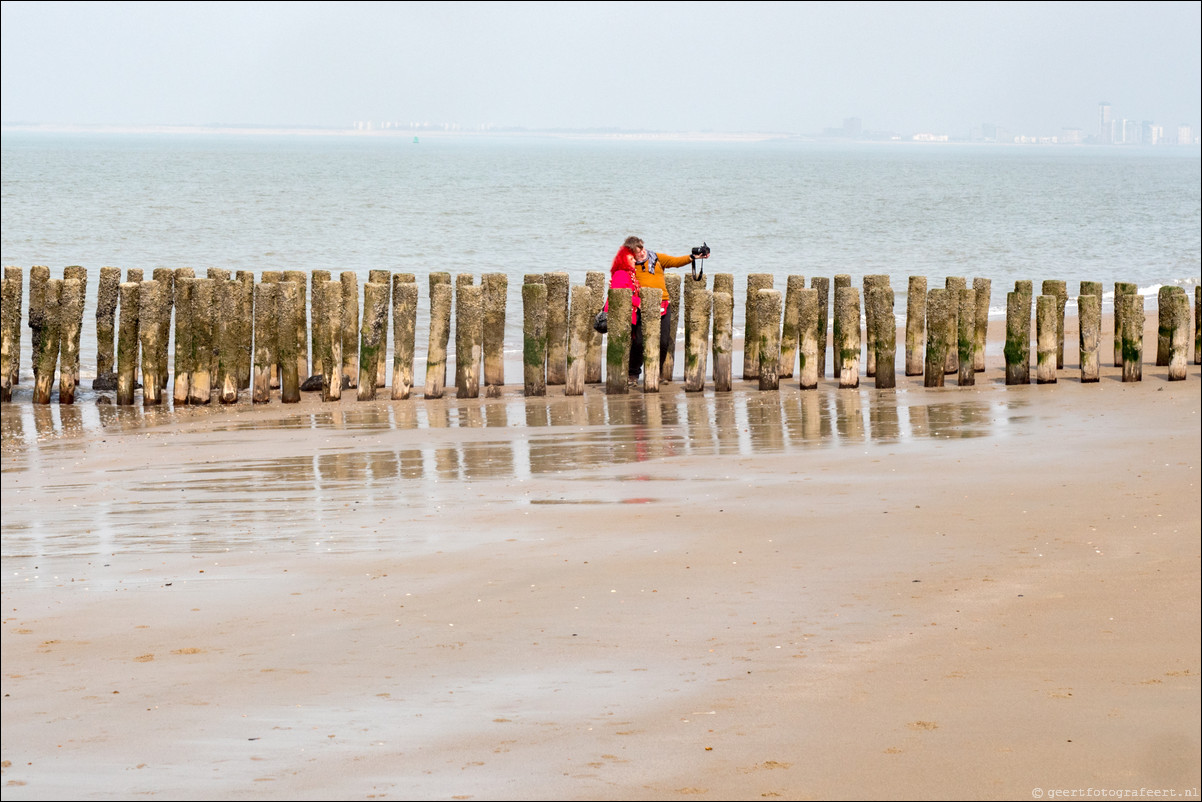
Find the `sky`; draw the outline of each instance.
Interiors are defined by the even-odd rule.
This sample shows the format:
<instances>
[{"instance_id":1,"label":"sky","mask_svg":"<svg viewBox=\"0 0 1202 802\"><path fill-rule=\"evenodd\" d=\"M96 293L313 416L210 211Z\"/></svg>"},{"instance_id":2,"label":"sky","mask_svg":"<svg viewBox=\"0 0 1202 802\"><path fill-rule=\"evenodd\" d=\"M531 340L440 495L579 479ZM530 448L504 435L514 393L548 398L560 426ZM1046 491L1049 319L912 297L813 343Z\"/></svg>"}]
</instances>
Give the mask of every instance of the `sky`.
<instances>
[{"instance_id":1,"label":"sky","mask_svg":"<svg viewBox=\"0 0 1202 802\"><path fill-rule=\"evenodd\" d=\"M858 116L865 130L962 135L986 122L1018 134L1057 135L1066 127L1097 133L1099 102L1108 102L1116 118L1202 128L1202 2L805 3L715 2L698 3L527 2L450 3L274 2L2 2L0 122L78 125L246 125L350 128L359 120L537 129L818 133Z\"/></svg>"}]
</instances>

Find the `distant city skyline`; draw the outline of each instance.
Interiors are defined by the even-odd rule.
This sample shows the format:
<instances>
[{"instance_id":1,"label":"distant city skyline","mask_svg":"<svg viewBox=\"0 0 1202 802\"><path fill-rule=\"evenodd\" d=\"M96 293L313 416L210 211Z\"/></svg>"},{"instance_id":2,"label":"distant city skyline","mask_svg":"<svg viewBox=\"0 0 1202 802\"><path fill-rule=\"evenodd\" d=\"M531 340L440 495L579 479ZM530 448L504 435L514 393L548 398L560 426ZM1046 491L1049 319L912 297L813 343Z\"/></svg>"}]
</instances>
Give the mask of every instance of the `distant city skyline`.
<instances>
[{"instance_id":1,"label":"distant city skyline","mask_svg":"<svg viewBox=\"0 0 1202 802\"><path fill-rule=\"evenodd\" d=\"M1114 118L1197 132L1202 125L1202 4L1179 2L1081 4L1069 2L725 3L442 3L298 2L285 4L4 1L1 7L0 123L72 126L229 125L343 130L359 121L424 121L470 129L762 132L818 135L848 119L862 119L863 131L968 139L987 126L1038 140L1080 130L1083 141L1098 136L1098 103L1111 103ZM1128 141L1126 125L1113 141Z\"/></svg>"}]
</instances>

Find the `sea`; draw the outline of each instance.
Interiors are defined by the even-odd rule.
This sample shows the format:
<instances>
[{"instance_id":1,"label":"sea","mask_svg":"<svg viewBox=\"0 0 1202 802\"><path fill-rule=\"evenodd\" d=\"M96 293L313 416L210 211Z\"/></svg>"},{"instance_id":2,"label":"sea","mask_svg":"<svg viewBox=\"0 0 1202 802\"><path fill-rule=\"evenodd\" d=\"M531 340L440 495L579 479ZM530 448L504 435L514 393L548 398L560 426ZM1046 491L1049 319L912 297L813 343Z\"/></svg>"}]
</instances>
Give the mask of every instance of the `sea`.
<instances>
[{"instance_id":1,"label":"sea","mask_svg":"<svg viewBox=\"0 0 1202 802\"><path fill-rule=\"evenodd\" d=\"M735 275L735 332L742 332L743 290L749 273L771 273L782 291L789 275L820 276L889 274L902 313L909 275L925 275L933 288L950 276L992 278L992 314L1004 315L1005 293L1018 280L1064 279L1073 297L1081 280L1101 281L1108 288L1103 311L1110 311L1114 281L1134 282L1149 296L1168 283L1191 289L1200 281L1202 164L1197 148L960 145L939 143L826 143L785 139L713 141L523 135L368 136L288 134L52 133L16 130L2 134L2 264L24 269L45 264L57 278L65 265L85 265L90 273L81 360L82 379L95 376L94 286L102 266L129 268L183 267L252 270L354 271L363 284L372 269L416 273L424 302L429 272L508 275L507 359L521 359L521 285L525 274L567 270L575 285L590 271L605 271L625 237L638 234L654 250L679 256L704 243L712 249L705 271ZM429 304L419 304L417 362L423 362ZM23 337L22 377L30 376L29 337Z\"/></svg>"}]
</instances>

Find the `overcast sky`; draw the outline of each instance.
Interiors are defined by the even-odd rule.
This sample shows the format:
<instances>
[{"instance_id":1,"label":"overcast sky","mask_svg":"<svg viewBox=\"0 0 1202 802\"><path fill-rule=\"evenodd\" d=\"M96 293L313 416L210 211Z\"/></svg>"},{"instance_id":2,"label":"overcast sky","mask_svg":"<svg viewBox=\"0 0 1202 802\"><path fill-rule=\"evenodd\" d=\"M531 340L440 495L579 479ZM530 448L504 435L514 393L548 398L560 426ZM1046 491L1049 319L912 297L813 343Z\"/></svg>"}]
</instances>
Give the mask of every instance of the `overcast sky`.
<instances>
[{"instance_id":1,"label":"overcast sky","mask_svg":"<svg viewBox=\"0 0 1202 802\"><path fill-rule=\"evenodd\" d=\"M1056 134L1068 126L1096 134L1099 101L1110 102L1116 117L1201 128L1200 2L1074 3L568 3L248 3L113 3L3 2L0 118L4 123L129 124L246 124L345 127L362 120L544 128L816 133L858 116L867 130L961 134L982 123L996 123L1016 133Z\"/></svg>"}]
</instances>

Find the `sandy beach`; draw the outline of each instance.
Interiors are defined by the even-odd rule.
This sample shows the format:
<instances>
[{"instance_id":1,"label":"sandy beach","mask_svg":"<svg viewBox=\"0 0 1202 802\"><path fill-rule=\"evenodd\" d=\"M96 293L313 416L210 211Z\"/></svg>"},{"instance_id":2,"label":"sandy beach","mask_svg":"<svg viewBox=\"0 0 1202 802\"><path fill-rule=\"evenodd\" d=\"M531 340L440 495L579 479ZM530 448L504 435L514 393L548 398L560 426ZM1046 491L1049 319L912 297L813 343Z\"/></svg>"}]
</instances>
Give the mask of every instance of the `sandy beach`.
<instances>
[{"instance_id":1,"label":"sandy beach","mask_svg":"<svg viewBox=\"0 0 1202 802\"><path fill-rule=\"evenodd\" d=\"M685 393L679 380L656 395L609 396L591 385L583 398L525 398L515 383L497 400L427 400L323 403L311 393L300 404L169 409L32 407L27 386L3 412L3 799L1022 799L1156 795L1197 799L1202 761L1200 575L1202 433L1199 366L1175 383L1155 363L1155 314L1149 312L1142 382L1123 384L1104 344L1101 382L1080 383L1073 327L1057 384L1005 387L999 331L991 333L989 364L975 386L928 389L898 368L897 390L840 390L832 379L804 394L790 378L774 393L740 381L731 394Z\"/></svg>"}]
</instances>

